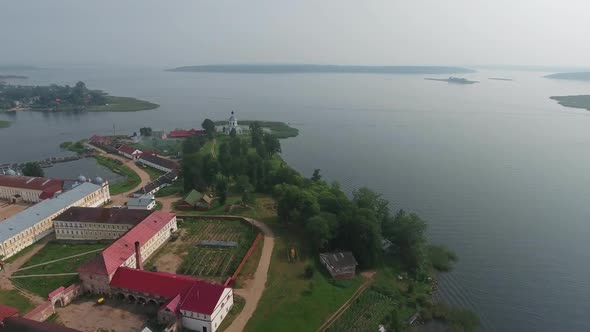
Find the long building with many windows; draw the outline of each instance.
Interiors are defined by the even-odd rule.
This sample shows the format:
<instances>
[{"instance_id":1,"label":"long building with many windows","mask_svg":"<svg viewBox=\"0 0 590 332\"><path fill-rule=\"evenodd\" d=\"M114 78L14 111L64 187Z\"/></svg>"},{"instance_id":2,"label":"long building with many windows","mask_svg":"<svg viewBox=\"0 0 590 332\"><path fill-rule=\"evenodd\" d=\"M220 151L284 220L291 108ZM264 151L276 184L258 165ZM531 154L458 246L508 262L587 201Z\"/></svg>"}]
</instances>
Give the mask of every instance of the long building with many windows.
<instances>
[{"instance_id":1,"label":"long building with many windows","mask_svg":"<svg viewBox=\"0 0 590 332\"><path fill-rule=\"evenodd\" d=\"M37 203L45 199L52 198L63 191L64 184L64 180L40 177L33 177L13 175L0 175L0 199L6 200L12 202L22 201L30 203Z\"/></svg>"},{"instance_id":2,"label":"long building with many windows","mask_svg":"<svg viewBox=\"0 0 590 332\"><path fill-rule=\"evenodd\" d=\"M75 186L75 187L52 198L48 198L31 207L16 214L8 218L0 223L0 254L5 258L12 256L44 237L53 232L53 219L67 209L73 206L94 207L100 206L107 202L110 198L108 182L99 185L88 182L84 182Z\"/></svg>"},{"instance_id":3,"label":"long building with many windows","mask_svg":"<svg viewBox=\"0 0 590 332\"><path fill-rule=\"evenodd\" d=\"M71 207L59 215L54 220L54 224L56 239L61 240L97 240L116 239L120 237L129 230L152 214L154 211L144 210L138 210L118 208L101 208L79 207Z\"/></svg>"}]
</instances>

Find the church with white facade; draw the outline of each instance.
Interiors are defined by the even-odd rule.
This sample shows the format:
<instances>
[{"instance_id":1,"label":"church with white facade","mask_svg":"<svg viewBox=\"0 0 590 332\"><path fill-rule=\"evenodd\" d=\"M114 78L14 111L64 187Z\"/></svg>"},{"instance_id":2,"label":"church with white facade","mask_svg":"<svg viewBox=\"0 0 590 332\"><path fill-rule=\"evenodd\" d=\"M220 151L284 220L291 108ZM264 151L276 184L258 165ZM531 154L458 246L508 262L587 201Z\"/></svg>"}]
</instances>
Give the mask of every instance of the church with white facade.
<instances>
[{"instance_id":1,"label":"church with white facade","mask_svg":"<svg viewBox=\"0 0 590 332\"><path fill-rule=\"evenodd\" d=\"M223 127L223 132L228 135L231 134L232 130L235 130L236 134L241 135L243 132L242 128L238 125L238 121L233 111L232 111L229 119L227 125Z\"/></svg>"}]
</instances>

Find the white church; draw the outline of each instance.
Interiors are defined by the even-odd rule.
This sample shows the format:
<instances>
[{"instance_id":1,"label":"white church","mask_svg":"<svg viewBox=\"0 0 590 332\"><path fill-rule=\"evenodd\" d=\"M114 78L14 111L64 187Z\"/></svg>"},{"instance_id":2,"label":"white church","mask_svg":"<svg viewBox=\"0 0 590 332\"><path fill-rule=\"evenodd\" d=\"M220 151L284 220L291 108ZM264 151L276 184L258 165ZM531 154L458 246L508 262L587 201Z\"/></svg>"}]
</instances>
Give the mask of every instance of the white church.
<instances>
[{"instance_id":1,"label":"white church","mask_svg":"<svg viewBox=\"0 0 590 332\"><path fill-rule=\"evenodd\" d=\"M228 135L231 133L232 129L235 129L237 135L238 134L239 135L243 133L243 129L238 125L238 121L234 114L234 111L232 111L227 125L223 127L223 132Z\"/></svg>"}]
</instances>

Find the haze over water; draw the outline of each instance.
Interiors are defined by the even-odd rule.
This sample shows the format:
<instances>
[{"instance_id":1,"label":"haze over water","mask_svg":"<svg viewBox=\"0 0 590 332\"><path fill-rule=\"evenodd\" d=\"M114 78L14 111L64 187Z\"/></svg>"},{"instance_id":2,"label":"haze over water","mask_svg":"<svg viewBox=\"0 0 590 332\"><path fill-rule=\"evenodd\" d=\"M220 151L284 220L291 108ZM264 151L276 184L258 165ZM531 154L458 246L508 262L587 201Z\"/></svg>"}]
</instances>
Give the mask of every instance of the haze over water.
<instances>
[{"instance_id":1,"label":"haze over water","mask_svg":"<svg viewBox=\"0 0 590 332\"><path fill-rule=\"evenodd\" d=\"M290 165L307 175L319 167L326 179L338 181L349 191L364 185L384 194L393 207L416 212L429 221L429 237L436 243L446 244L458 253L460 260L453 272L442 276L441 291L437 296L474 310L479 314L485 331L589 331L590 291L589 242L590 188L588 144L590 140L590 111L563 108L548 96L588 93L590 83L548 80L539 72L480 72L462 76L483 82L475 85L457 85L423 80L423 75L304 74L284 75L177 73L164 72L159 68L79 68L47 69L22 73L31 77L27 84L72 84L81 79L90 88L102 89L114 95L132 96L160 103L161 109L136 113L75 113L57 114L22 112L12 116L1 114L0 118L13 121L10 128L0 130L0 163L35 160L64 153L59 150L59 143L114 132L131 133L144 126L160 129L198 127L204 118L225 119L233 109L239 119L274 120L288 122L300 129L300 136L282 142L283 156ZM515 81L488 81L487 77L510 77Z\"/></svg>"}]
</instances>

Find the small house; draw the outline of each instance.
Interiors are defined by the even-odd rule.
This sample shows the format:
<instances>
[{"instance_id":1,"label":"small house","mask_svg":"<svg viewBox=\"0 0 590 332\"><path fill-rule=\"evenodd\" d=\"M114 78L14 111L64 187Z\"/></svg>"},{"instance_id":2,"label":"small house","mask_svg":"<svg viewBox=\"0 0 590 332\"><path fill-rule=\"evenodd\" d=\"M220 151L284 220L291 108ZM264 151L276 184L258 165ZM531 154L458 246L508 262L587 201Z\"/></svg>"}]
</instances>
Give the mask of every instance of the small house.
<instances>
[{"instance_id":1,"label":"small house","mask_svg":"<svg viewBox=\"0 0 590 332\"><path fill-rule=\"evenodd\" d=\"M127 209L144 210L150 210L154 209L156 205L156 201L154 196L152 195L134 195L135 197L130 198L128 202L127 203Z\"/></svg>"},{"instance_id":2,"label":"small house","mask_svg":"<svg viewBox=\"0 0 590 332\"><path fill-rule=\"evenodd\" d=\"M198 191L193 189L177 206L176 208L180 210L207 210L211 208L212 199L209 195L203 194Z\"/></svg>"},{"instance_id":3,"label":"small house","mask_svg":"<svg viewBox=\"0 0 590 332\"><path fill-rule=\"evenodd\" d=\"M136 160L141 156L142 152L142 151L127 145L123 145L118 148L118 153L124 156L129 159Z\"/></svg>"},{"instance_id":4,"label":"small house","mask_svg":"<svg viewBox=\"0 0 590 332\"><path fill-rule=\"evenodd\" d=\"M351 252L331 252L329 253L320 253L320 261L326 268L332 277L336 279L349 279L354 277L356 272L356 267L358 264L355 258Z\"/></svg>"}]
</instances>

